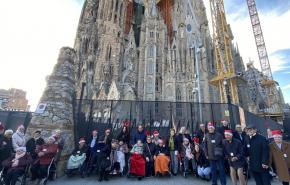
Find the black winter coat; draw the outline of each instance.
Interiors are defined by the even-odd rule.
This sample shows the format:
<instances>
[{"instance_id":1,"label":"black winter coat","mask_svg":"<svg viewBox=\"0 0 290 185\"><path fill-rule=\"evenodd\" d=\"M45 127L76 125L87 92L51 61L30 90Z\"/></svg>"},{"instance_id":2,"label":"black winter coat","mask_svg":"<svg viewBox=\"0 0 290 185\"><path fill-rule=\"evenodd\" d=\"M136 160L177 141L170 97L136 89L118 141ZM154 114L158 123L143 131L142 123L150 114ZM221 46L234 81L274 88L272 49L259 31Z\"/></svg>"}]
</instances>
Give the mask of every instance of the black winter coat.
<instances>
[{"instance_id":1,"label":"black winter coat","mask_svg":"<svg viewBox=\"0 0 290 185\"><path fill-rule=\"evenodd\" d=\"M191 139L190 135L186 134L178 134L177 137L177 141L178 151L181 152L183 144L183 139L186 138L188 139L190 143L192 142Z\"/></svg>"},{"instance_id":2,"label":"black winter coat","mask_svg":"<svg viewBox=\"0 0 290 185\"><path fill-rule=\"evenodd\" d=\"M203 167L205 168L210 166L209 160L207 159L203 150L201 149L203 148L200 148L198 153L194 151L194 157L198 166Z\"/></svg>"},{"instance_id":3,"label":"black winter coat","mask_svg":"<svg viewBox=\"0 0 290 185\"><path fill-rule=\"evenodd\" d=\"M10 157L12 154L14 150L13 151L12 139L9 139L5 137L4 138L2 141L2 147L0 149L0 162L1 162Z\"/></svg>"},{"instance_id":4,"label":"black winter coat","mask_svg":"<svg viewBox=\"0 0 290 185\"><path fill-rule=\"evenodd\" d=\"M220 133L216 132L212 133L208 133L206 134L205 143L205 154L208 158L210 160L216 160L220 159L215 154L215 148L219 148L222 149L223 147L222 140L223 142L223 137Z\"/></svg>"},{"instance_id":5,"label":"black winter coat","mask_svg":"<svg viewBox=\"0 0 290 185\"><path fill-rule=\"evenodd\" d=\"M130 141L130 136L129 132L124 133L121 129L121 132L118 134L117 139L118 141L122 141L128 145L129 147Z\"/></svg>"},{"instance_id":6,"label":"black winter coat","mask_svg":"<svg viewBox=\"0 0 290 185\"><path fill-rule=\"evenodd\" d=\"M223 144L225 156L226 158L229 162L230 166L236 169L244 167L245 163L244 151L242 143L238 140L234 138L233 137L232 142L229 142L227 139L223 140ZM230 160L234 157L236 157L239 159L236 161L232 161Z\"/></svg>"},{"instance_id":7,"label":"black winter coat","mask_svg":"<svg viewBox=\"0 0 290 185\"><path fill-rule=\"evenodd\" d=\"M153 156L155 155L155 151L156 145L153 143L146 143L142 146L144 146L144 151L143 153L145 157L148 157L152 162L153 160Z\"/></svg>"},{"instance_id":8,"label":"black winter coat","mask_svg":"<svg viewBox=\"0 0 290 185\"><path fill-rule=\"evenodd\" d=\"M72 155L81 155L85 153L86 155L88 151L88 148L85 144L81 149L80 146L75 146L77 147L73 150Z\"/></svg>"},{"instance_id":9,"label":"black winter coat","mask_svg":"<svg viewBox=\"0 0 290 185\"><path fill-rule=\"evenodd\" d=\"M168 146L164 146L166 145L160 147L158 144L155 149L155 156L157 156L161 153L165 154L165 155L169 156L169 151L167 147Z\"/></svg>"},{"instance_id":10,"label":"black winter coat","mask_svg":"<svg viewBox=\"0 0 290 185\"><path fill-rule=\"evenodd\" d=\"M28 153L30 153L31 157L34 159L36 159L37 158L36 147L39 146L43 145L45 142L43 138L39 138L36 140L33 138L32 138L28 140L26 144L26 148Z\"/></svg>"},{"instance_id":11,"label":"black winter coat","mask_svg":"<svg viewBox=\"0 0 290 185\"><path fill-rule=\"evenodd\" d=\"M251 170L255 172L262 172L266 170L262 168L262 164L268 165L269 159L269 147L266 138L259 134L257 134L250 139L249 138L249 142L247 145L248 151L248 155L250 159L249 164Z\"/></svg>"}]
</instances>

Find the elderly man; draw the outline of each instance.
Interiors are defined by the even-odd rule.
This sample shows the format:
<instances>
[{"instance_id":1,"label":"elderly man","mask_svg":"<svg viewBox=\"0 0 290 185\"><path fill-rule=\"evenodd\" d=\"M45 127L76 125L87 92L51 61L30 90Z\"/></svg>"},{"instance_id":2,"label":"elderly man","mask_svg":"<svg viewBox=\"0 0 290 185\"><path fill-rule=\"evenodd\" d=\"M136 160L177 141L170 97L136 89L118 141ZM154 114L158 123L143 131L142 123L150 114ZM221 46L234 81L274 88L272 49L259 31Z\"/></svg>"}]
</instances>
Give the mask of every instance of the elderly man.
<instances>
[{"instance_id":1,"label":"elderly man","mask_svg":"<svg viewBox=\"0 0 290 185\"><path fill-rule=\"evenodd\" d=\"M270 160L269 164L273 166L275 166L277 175L280 181L282 181L282 184L285 185L289 185L290 179L290 143L286 142L282 140L282 134L280 130L273 130L272 132L272 136L274 140L269 146L270 152Z\"/></svg>"},{"instance_id":2,"label":"elderly man","mask_svg":"<svg viewBox=\"0 0 290 185\"><path fill-rule=\"evenodd\" d=\"M223 142L223 136L218 132L216 132L213 123L209 122L208 125L208 133L206 134L205 143L205 154L207 158L210 162L210 165L212 173L212 185L217 185L217 172L219 171L220 180L222 185L226 185L226 178L224 164L224 156L222 140Z\"/></svg>"},{"instance_id":3,"label":"elderly man","mask_svg":"<svg viewBox=\"0 0 290 185\"><path fill-rule=\"evenodd\" d=\"M268 143L265 137L257 133L257 128L253 125L249 125L245 128L247 129L247 134L250 138L246 146L247 146L249 161L249 167L251 171L256 182L256 185L270 185L269 170L269 163L268 165L269 159L269 148Z\"/></svg>"},{"instance_id":4,"label":"elderly man","mask_svg":"<svg viewBox=\"0 0 290 185\"><path fill-rule=\"evenodd\" d=\"M205 140L205 136L207 132L206 129L205 124L201 123L199 126L200 128L197 133L197 137L199 138L199 142L201 142L198 144L202 144L202 146Z\"/></svg>"},{"instance_id":5,"label":"elderly man","mask_svg":"<svg viewBox=\"0 0 290 185\"><path fill-rule=\"evenodd\" d=\"M36 132L35 130L33 137L28 140L26 144L27 151L31 156L34 159L38 158L37 157L37 155L35 151L37 147L43 145L45 143L43 138L41 136L41 132L42 131L38 130Z\"/></svg>"},{"instance_id":6,"label":"elderly man","mask_svg":"<svg viewBox=\"0 0 290 185\"><path fill-rule=\"evenodd\" d=\"M230 129L229 126L229 122L227 120L223 119L220 121L222 125L221 124L221 128L220 126L217 130L223 137L225 140L224 132L225 130L229 130Z\"/></svg>"},{"instance_id":7,"label":"elderly man","mask_svg":"<svg viewBox=\"0 0 290 185\"><path fill-rule=\"evenodd\" d=\"M244 152L242 143L237 139L233 138L233 134L231 130L225 130L225 138L227 138L223 141L224 151L227 160L228 160L230 167L230 173L233 185L237 185L237 174L238 174L240 185L245 185L245 178L243 172L243 168L245 164Z\"/></svg>"}]
</instances>

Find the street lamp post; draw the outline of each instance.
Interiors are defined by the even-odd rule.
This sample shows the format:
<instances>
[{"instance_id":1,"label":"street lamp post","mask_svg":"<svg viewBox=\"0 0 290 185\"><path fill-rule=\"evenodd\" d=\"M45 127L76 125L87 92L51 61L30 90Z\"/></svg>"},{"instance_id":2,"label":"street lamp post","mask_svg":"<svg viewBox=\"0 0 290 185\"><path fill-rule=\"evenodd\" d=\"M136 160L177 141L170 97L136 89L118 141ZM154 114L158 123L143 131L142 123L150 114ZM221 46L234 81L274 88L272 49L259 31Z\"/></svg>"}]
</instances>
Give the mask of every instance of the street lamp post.
<instances>
[{"instance_id":1,"label":"street lamp post","mask_svg":"<svg viewBox=\"0 0 290 185\"><path fill-rule=\"evenodd\" d=\"M229 115L229 121L232 128L234 128L234 123L231 121L233 121L232 112L233 112L232 109L232 104L231 99L229 86L227 80L229 79L224 79L223 83L225 87L226 94L228 107Z\"/></svg>"}]
</instances>

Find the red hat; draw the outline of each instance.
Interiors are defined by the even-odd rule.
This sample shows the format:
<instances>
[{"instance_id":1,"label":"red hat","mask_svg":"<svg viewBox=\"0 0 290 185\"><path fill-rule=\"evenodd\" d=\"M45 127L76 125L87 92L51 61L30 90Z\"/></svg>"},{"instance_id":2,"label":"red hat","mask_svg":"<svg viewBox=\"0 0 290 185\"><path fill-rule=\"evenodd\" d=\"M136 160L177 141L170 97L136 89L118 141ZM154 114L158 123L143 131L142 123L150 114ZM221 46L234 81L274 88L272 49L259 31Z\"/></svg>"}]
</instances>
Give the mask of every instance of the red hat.
<instances>
[{"instance_id":1,"label":"red hat","mask_svg":"<svg viewBox=\"0 0 290 185\"><path fill-rule=\"evenodd\" d=\"M0 130L5 130L5 126L0 122Z\"/></svg>"},{"instance_id":2,"label":"red hat","mask_svg":"<svg viewBox=\"0 0 290 185\"><path fill-rule=\"evenodd\" d=\"M213 122L208 122L207 127L211 128L215 128Z\"/></svg>"},{"instance_id":3,"label":"red hat","mask_svg":"<svg viewBox=\"0 0 290 185\"><path fill-rule=\"evenodd\" d=\"M130 125L130 121L126 119L126 121L125 119L122 123L124 127L129 127Z\"/></svg>"},{"instance_id":4,"label":"red hat","mask_svg":"<svg viewBox=\"0 0 290 185\"><path fill-rule=\"evenodd\" d=\"M193 139L192 139L194 143L199 143L199 138L197 137L193 137Z\"/></svg>"},{"instance_id":5,"label":"red hat","mask_svg":"<svg viewBox=\"0 0 290 185\"><path fill-rule=\"evenodd\" d=\"M156 130L154 130L153 135L158 135L160 133Z\"/></svg>"},{"instance_id":6,"label":"red hat","mask_svg":"<svg viewBox=\"0 0 290 185\"><path fill-rule=\"evenodd\" d=\"M225 130L224 133L226 135L233 135L232 132L232 130Z\"/></svg>"},{"instance_id":7,"label":"red hat","mask_svg":"<svg viewBox=\"0 0 290 185\"><path fill-rule=\"evenodd\" d=\"M219 121L223 122L224 121L228 121L226 119L222 119Z\"/></svg>"},{"instance_id":8,"label":"red hat","mask_svg":"<svg viewBox=\"0 0 290 185\"><path fill-rule=\"evenodd\" d=\"M151 135L150 131L147 130L146 132L146 136L150 136Z\"/></svg>"},{"instance_id":9,"label":"red hat","mask_svg":"<svg viewBox=\"0 0 290 185\"><path fill-rule=\"evenodd\" d=\"M106 131L104 132L111 131L111 130L112 129L108 128L104 130Z\"/></svg>"},{"instance_id":10,"label":"red hat","mask_svg":"<svg viewBox=\"0 0 290 185\"><path fill-rule=\"evenodd\" d=\"M281 130L273 130L272 132L272 136L278 135L281 136L282 134Z\"/></svg>"},{"instance_id":11,"label":"red hat","mask_svg":"<svg viewBox=\"0 0 290 185\"><path fill-rule=\"evenodd\" d=\"M79 144L81 143L85 143L86 141L84 140L86 139L82 137L81 139L80 137Z\"/></svg>"}]
</instances>

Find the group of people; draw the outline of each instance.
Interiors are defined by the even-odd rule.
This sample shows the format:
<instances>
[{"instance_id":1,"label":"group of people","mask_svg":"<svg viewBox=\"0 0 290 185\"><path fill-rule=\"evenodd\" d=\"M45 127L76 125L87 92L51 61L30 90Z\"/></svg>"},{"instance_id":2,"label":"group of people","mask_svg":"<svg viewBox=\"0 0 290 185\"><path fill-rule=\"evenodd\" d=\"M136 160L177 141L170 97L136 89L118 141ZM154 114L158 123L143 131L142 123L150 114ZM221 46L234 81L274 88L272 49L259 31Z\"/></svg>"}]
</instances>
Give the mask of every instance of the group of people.
<instances>
[{"instance_id":1,"label":"group of people","mask_svg":"<svg viewBox=\"0 0 290 185\"><path fill-rule=\"evenodd\" d=\"M27 136L25 134L25 127L22 125L18 126L17 130L15 132L10 129L5 129L4 125L0 123L0 165L5 184L6 185L15 185L19 179L24 173L28 173L28 169L31 176L31 182L37 184L43 184L47 178L48 171L48 167L53 160L57 161L58 152L62 150L63 145L63 141L60 130L56 130L53 135L49 137L46 141L41 137L41 130L36 130L31 138L27 140Z\"/></svg>"},{"instance_id":2,"label":"group of people","mask_svg":"<svg viewBox=\"0 0 290 185\"><path fill-rule=\"evenodd\" d=\"M189 130L185 127L181 127L177 132L173 127L165 137L161 137L157 129L152 132L146 131L142 124L138 125L136 132L131 132L129 122L124 122L123 127L116 137L113 137L111 129L106 129L104 133L100 133L97 129L93 130L89 138L80 138L78 143L68 160L66 171L67 176L71 176L78 172L81 177L84 177L96 173L99 181L109 180L109 175L128 175L128 177L136 177L140 180L145 177L156 176L175 176L181 173L186 178L190 173L202 179L209 181L211 180L213 185L217 185L217 179L219 178L222 185L226 185L226 175L229 174L231 178L232 184L236 184L245 185L249 176L253 177L257 185L270 185L273 174L276 174L283 185L289 185L290 179L290 143L283 140L281 130L276 130L268 131L268 137L264 137L259 133L254 125L248 124L243 130L241 125L235 125L235 129L230 129L228 121L221 119L221 126L216 128L215 123L200 124L199 130L191 134ZM59 130L49 137L46 142L42 139L40 131L35 131L33 137L26 142L23 126L19 126L15 133L11 130L6 130L0 124L0 161L2 166L7 169L5 173L5 180L7 185L13 185L19 176L24 173L27 165L32 164L30 167L31 173L31 180L39 179L40 181L46 178L48 166L57 155L64 145Z\"/></svg>"}]
</instances>

